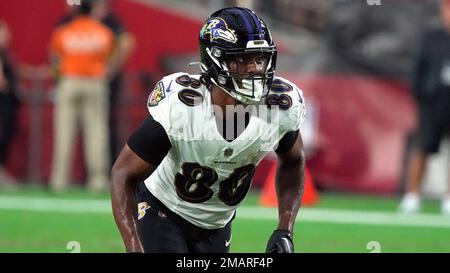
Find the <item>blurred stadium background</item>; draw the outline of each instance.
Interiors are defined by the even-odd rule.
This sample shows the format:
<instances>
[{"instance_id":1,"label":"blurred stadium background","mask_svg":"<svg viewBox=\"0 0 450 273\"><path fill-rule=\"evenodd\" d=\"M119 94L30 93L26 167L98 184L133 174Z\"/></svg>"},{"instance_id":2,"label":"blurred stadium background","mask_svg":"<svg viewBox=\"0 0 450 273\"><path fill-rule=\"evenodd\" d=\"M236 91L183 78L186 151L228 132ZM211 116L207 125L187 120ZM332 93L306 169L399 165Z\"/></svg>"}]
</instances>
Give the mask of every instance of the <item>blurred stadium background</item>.
<instances>
[{"instance_id":1,"label":"blurred stadium background","mask_svg":"<svg viewBox=\"0 0 450 273\"><path fill-rule=\"evenodd\" d=\"M113 10L136 40L136 46L125 67L124 81L117 109L119 136L122 145L145 116L147 96L156 81L166 74L181 71L195 73L186 64L198 60L197 37L203 21L211 12L223 6L242 5L255 9L268 23L280 51L277 72L294 82L304 91L308 105L308 117L303 129L308 159L307 164L319 198L301 208L296 227L296 252L450 252L450 218L439 214L439 199L447 190L450 145L448 140L431 162L424 186L426 200L423 211L418 215L406 216L397 213L397 206L404 189L404 168L412 131L415 127L416 110L409 92L411 70L422 32L438 21L437 1L401 0L380 0L381 5L369 5L367 1L345 0L261 0L257 1L159 0L110 0ZM53 115L54 81L46 71L48 64L47 46L56 23L67 11L68 2L64 0L7 0L0 2L0 19L6 21L12 33L11 49L20 77L20 96L19 128L12 145L7 167L10 173L20 181L15 186L0 187L0 252L70 252L66 245L73 240L80 243L82 252L123 252L123 246L111 213L108 193L95 194L84 191L85 169L81 143L77 140L72 173L72 189L64 193L52 193L45 190L50 170L53 145ZM238 212L233 233L232 252L263 252L266 241L276 224L276 209L262 206L259 197L275 159L268 156L259 166L250 195Z\"/></svg>"}]
</instances>

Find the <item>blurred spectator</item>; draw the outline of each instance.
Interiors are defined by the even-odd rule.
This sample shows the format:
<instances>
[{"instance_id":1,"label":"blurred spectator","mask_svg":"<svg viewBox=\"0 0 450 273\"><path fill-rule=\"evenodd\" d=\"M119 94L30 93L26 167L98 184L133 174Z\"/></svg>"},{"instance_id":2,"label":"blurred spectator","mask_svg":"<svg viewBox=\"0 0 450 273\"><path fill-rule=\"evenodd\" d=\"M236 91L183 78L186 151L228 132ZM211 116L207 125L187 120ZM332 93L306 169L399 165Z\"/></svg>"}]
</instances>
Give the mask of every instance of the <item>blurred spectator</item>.
<instances>
[{"instance_id":1,"label":"blurred spectator","mask_svg":"<svg viewBox=\"0 0 450 273\"><path fill-rule=\"evenodd\" d=\"M8 53L8 46L10 38L10 33L6 22L0 20L0 184L8 184L12 185L17 180L8 173L5 166L11 142L15 133L16 125L16 120L18 104L18 100L16 94L16 78L14 69Z\"/></svg>"},{"instance_id":2,"label":"blurred spectator","mask_svg":"<svg viewBox=\"0 0 450 273\"><path fill-rule=\"evenodd\" d=\"M415 140L413 150L408 161L406 194L400 204L399 208L402 212L409 213L417 212L421 206L420 193L427 162L429 155L438 152L440 143L445 134L450 128L450 0L442 0L440 4L440 8L442 23L440 28L431 30L426 33L422 42L422 47L417 62L412 90L417 104L418 114L418 129L415 135ZM450 193L443 197L441 209L444 214L450 215Z\"/></svg>"},{"instance_id":3,"label":"blurred spectator","mask_svg":"<svg viewBox=\"0 0 450 273\"><path fill-rule=\"evenodd\" d=\"M116 106L117 106L122 84L122 70L123 66L134 49L135 41L134 37L131 33L127 32L118 18L111 10L111 0L91 0L92 6L91 16L101 22L106 26L114 33L116 46L113 54L110 60L107 73L109 82L109 102L110 104L108 125L109 123L109 138L110 142L109 146L110 152L110 162L114 162L120 145L118 138L118 122L115 113ZM62 25L71 21L76 16L76 12L73 7L68 5L68 10L66 15L59 20L58 25Z\"/></svg>"},{"instance_id":4,"label":"blurred spectator","mask_svg":"<svg viewBox=\"0 0 450 273\"><path fill-rule=\"evenodd\" d=\"M116 43L116 47L110 61L108 68L108 73L110 93L109 129L111 162L114 162L118 153L119 146L120 144L118 138L118 121L114 110L117 109L120 93L122 81L122 69L125 63L132 52L135 44L133 35L125 30L122 24L116 16L112 12L110 8L110 0L93 0L93 6L92 15L99 20L109 28L111 29L115 36Z\"/></svg>"},{"instance_id":5,"label":"blurred spectator","mask_svg":"<svg viewBox=\"0 0 450 273\"><path fill-rule=\"evenodd\" d=\"M69 22L57 28L52 37L50 44L50 55L53 63L58 68L59 80L56 93L55 118L55 144L50 184L51 189L55 191L63 190L68 182L69 176L69 170L72 154L72 147L76 133L78 119L80 119L83 132L88 175L87 184L90 191L100 191L105 189L108 179L109 159L107 149L108 144L107 121L108 106L107 65L113 51L114 39L113 33L106 27L90 16L91 6L90 1L82 1L77 15Z\"/></svg>"}]
</instances>

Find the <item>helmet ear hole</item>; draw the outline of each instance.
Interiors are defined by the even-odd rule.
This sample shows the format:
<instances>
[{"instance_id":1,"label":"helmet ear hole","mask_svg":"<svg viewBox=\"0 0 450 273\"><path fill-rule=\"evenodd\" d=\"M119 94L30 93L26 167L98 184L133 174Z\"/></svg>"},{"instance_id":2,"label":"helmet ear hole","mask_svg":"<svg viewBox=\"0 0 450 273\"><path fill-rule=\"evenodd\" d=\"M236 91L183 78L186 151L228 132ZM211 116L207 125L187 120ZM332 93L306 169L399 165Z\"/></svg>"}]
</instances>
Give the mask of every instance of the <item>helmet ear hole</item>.
<instances>
[{"instance_id":1,"label":"helmet ear hole","mask_svg":"<svg viewBox=\"0 0 450 273\"><path fill-rule=\"evenodd\" d=\"M226 81L225 77L224 77L220 75L218 77L218 82L223 85L227 84L226 83Z\"/></svg>"},{"instance_id":2,"label":"helmet ear hole","mask_svg":"<svg viewBox=\"0 0 450 273\"><path fill-rule=\"evenodd\" d=\"M214 47L212 50L212 55L218 58L220 58L222 55L222 53L220 49Z\"/></svg>"}]
</instances>

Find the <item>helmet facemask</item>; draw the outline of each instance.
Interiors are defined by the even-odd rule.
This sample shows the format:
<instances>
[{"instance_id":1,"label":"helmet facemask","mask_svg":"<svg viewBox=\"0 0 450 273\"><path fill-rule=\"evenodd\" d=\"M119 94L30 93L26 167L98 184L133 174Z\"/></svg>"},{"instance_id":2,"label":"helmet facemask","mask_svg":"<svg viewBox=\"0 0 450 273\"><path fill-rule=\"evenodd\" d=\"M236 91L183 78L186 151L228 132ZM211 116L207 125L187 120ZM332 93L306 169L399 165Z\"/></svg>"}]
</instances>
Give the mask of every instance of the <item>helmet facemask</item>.
<instances>
[{"instance_id":1,"label":"helmet facemask","mask_svg":"<svg viewBox=\"0 0 450 273\"><path fill-rule=\"evenodd\" d=\"M274 75L276 59L276 51L274 47L230 50L224 50L218 47L214 47L210 50L208 47L206 51L214 64L215 70L211 78L212 82L217 85L235 99L245 104L253 104L257 103L268 94ZM256 71L247 72L246 67L249 65L253 66Z\"/></svg>"}]
</instances>

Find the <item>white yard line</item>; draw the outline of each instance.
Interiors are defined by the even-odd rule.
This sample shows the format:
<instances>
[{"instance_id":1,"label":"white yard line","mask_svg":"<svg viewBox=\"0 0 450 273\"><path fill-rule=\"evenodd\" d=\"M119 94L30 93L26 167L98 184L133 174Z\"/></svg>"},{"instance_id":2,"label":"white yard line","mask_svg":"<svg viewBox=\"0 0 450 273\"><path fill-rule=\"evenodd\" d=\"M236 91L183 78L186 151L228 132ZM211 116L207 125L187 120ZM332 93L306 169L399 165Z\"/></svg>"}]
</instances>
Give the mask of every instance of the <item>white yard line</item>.
<instances>
[{"instance_id":1,"label":"white yard line","mask_svg":"<svg viewBox=\"0 0 450 273\"><path fill-rule=\"evenodd\" d=\"M450 228L450 216L424 214L410 215L406 215L395 212L363 211L344 209L301 208L296 222L321 222L326 223L349 224L380 225L387 226L385 225L397 226L420 227ZM237 218L258 219L277 219L277 210L275 209L252 207L243 207L237 210Z\"/></svg>"},{"instance_id":2,"label":"white yard line","mask_svg":"<svg viewBox=\"0 0 450 273\"><path fill-rule=\"evenodd\" d=\"M110 201L106 200L80 199L49 198L43 197L34 197L12 196L0 196L0 209L13 210L38 211L49 212L59 212L100 213L111 213L111 208Z\"/></svg>"},{"instance_id":3,"label":"white yard line","mask_svg":"<svg viewBox=\"0 0 450 273\"><path fill-rule=\"evenodd\" d=\"M404 215L394 212L367 211L363 211L344 209L333 209L311 208L306 207L301 209L297 221L302 222L319 222L326 223L376 225L387 225L398 226L421 227L450 228L450 217L441 215L420 214L416 215ZM50 198L42 197L5 196L0 196L0 210L7 210L35 211L48 212L90 213L111 213L111 205L109 200L75 199ZM255 207L251 207L243 206L238 209L237 218L260 220L277 220L277 210L273 208Z\"/></svg>"}]
</instances>

